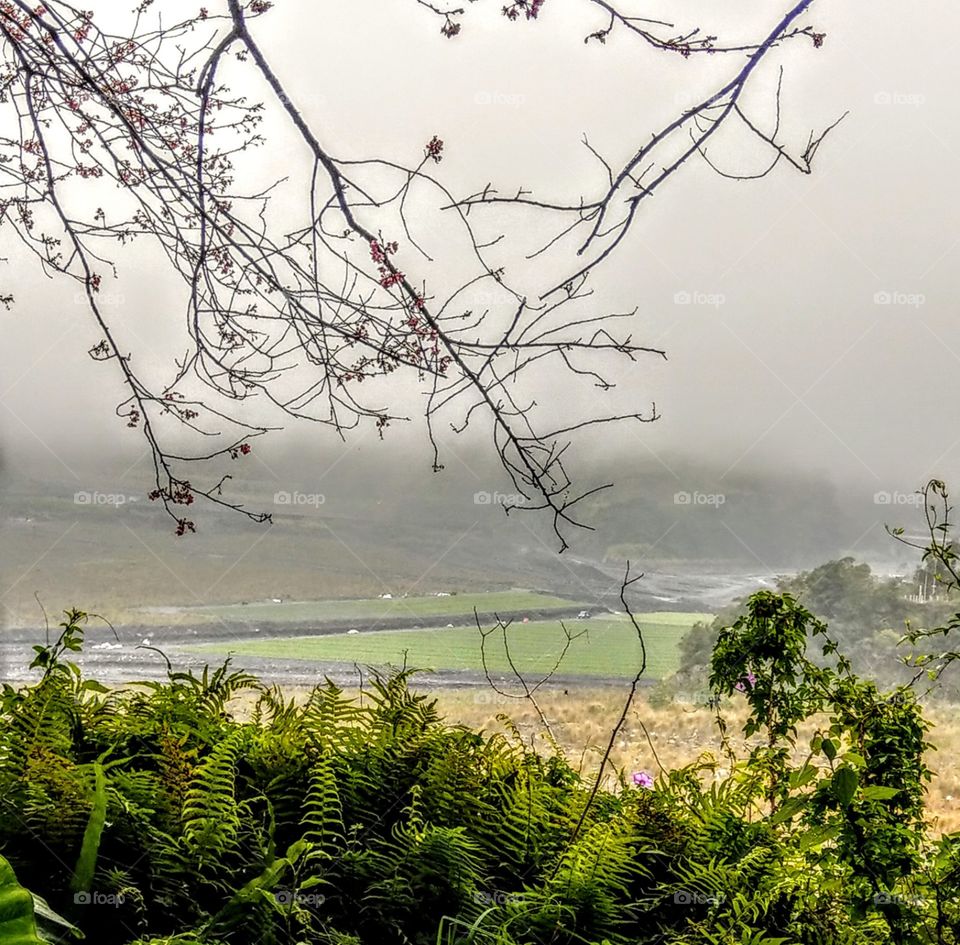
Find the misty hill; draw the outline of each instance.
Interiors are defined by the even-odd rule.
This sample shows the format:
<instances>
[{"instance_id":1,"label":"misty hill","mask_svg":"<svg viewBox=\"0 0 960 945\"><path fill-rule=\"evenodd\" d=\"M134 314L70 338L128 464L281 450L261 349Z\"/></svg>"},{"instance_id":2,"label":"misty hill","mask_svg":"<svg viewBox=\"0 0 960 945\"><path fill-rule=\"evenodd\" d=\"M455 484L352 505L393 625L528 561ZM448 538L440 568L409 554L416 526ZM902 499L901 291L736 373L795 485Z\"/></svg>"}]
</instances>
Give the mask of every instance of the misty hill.
<instances>
[{"instance_id":1,"label":"misty hill","mask_svg":"<svg viewBox=\"0 0 960 945\"><path fill-rule=\"evenodd\" d=\"M883 532L883 522L910 524L916 509L878 505L866 490L842 489L824 479L754 471L729 473L674 459L668 468L658 463L597 463L580 475L587 485L615 481L615 487L590 498L581 507L581 518L596 529L570 531L571 549L560 557L548 518L532 510L505 515L501 504L514 492L482 452L463 452L440 473L430 473L420 454L412 457L385 449L380 463L366 451L327 468L309 454L273 455L255 463L231 464L227 495L252 509L272 512L273 526L262 526L223 510L191 508L199 533L175 539L172 522L147 497L151 482L141 466L122 476L95 469L78 470L73 478L45 470L8 468L1 484L5 538L0 563L8 593L9 620L38 620L35 591L52 612L73 603L114 616L138 605L187 604L270 598L364 597L399 591L495 590L527 587L597 598L613 594L627 557L648 574L640 591L678 608L709 603L704 594L728 598L756 586L753 576L785 573L851 552L907 572L916 562Z\"/></svg>"}]
</instances>

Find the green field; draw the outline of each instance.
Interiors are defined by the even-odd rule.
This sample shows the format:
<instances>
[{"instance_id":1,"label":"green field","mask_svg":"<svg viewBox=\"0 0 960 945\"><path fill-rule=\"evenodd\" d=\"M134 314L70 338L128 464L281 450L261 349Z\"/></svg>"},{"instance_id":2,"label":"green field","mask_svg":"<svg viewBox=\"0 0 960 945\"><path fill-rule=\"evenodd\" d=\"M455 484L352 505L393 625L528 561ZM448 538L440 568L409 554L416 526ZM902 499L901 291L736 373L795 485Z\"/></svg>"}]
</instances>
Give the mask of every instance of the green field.
<instances>
[{"instance_id":1,"label":"green field","mask_svg":"<svg viewBox=\"0 0 960 945\"><path fill-rule=\"evenodd\" d=\"M523 590L488 593L458 593L440 597L434 595L387 599L339 599L315 601L255 601L213 606L181 607L167 610L181 617L189 615L193 620L256 623L298 623L321 622L341 619L373 620L389 618L421 617L426 618L470 614L475 608L482 613L506 613L582 606L578 602Z\"/></svg>"},{"instance_id":2,"label":"green field","mask_svg":"<svg viewBox=\"0 0 960 945\"><path fill-rule=\"evenodd\" d=\"M230 644L228 651L241 659L245 656L325 662L354 662L373 666L402 665L405 652L407 666L439 670L482 670L480 639L476 627L455 627L253 640ZM607 616L586 621L571 620L565 622L569 632L584 634L572 642L564 663L565 673L611 677L632 676L639 664L641 651L637 635L626 616ZM638 616L647 648L648 678L661 678L678 669L678 642L689 627L698 620L710 620L712 615L696 613L650 613ZM550 671L564 645L564 634L559 620L514 623L509 630L510 647L516 667L527 676ZM486 641L487 666L496 671L510 670L500 635L494 633ZM184 649L194 652L225 655L227 647L211 644Z\"/></svg>"}]
</instances>

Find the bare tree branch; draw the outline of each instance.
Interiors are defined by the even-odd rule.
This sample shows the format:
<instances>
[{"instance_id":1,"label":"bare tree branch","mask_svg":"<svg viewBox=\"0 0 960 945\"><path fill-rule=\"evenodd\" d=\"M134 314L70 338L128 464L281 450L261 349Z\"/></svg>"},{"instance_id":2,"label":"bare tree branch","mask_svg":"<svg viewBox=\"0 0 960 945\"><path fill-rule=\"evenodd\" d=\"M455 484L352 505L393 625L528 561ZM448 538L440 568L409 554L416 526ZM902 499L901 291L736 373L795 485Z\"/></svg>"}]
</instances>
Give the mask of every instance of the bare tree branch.
<instances>
[{"instance_id":1,"label":"bare tree branch","mask_svg":"<svg viewBox=\"0 0 960 945\"><path fill-rule=\"evenodd\" d=\"M576 487L564 464L573 440L596 425L657 420L656 407L603 410L596 396L613 390L612 367L665 354L613 329L628 313L604 312L595 302L586 276L624 239L640 203L704 146L726 116L738 117L751 135L806 173L826 132L811 137L800 159L789 159L785 147L746 116L739 99L750 75L771 50L798 36L823 39L798 21L814 0L795 3L759 44L724 44L698 30L626 15L602 0L584 0L611 18L599 41L615 27L659 51L746 56L746 61L723 88L652 136L619 170L583 138L605 174L603 194L591 200L542 202L523 190L504 198L490 185L465 198L453 194L435 173L446 144L434 135L410 161L388 156L337 156L313 126L256 38L256 21L273 7L267 0L220 0L221 7L174 23L150 22L150 0L141 3L127 28L114 32L64 0L33 6L24 0L0 0L0 222L47 274L65 277L80 286L99 335L88 354L116 368L128 394L116 411L125 424L142 432L152 459L156 484L150 496L173 518L179 535L196 529L188 511L199 498L267 523L270 514L249 510L225 495L231 477L222 467L251 453L257 440L292 419L319 423L341 438L371 425L380 436L407 417L394 380L406 377L418 388L435 470L442 468L439 429L461 432L482 423L524 509L546 512L563 551L570 529L590 528L575 508L598 489ZM113 258L118 251L145 240L186 291L182 354L162 377L126 347L124 325L103 301L108 281L120 275ZM495 202L567 218L555 236L526 258L554 278L553 254L575 233L593 257L567 280L541 292L521 291L495 256L509 253L505 232L479 232L471 211ZM268 144L260 128L270 112L281 114L310 165L271 180L254 156ZM419 0L410 6L441 18L444 36L456 37L473 0L457 6ZM541 390L564 377L570 406L561 425L544 423ZM446 211L440 256L410 214L426 206ZM537 21L550 0L519 0L501 8L507 21ZM263 104L232 91L228 83L263 81L272 97ZM686 134L691 139L663 163L660 151ZM290 218L291 194L304 218Z\"/></svg>"}]
</instances>

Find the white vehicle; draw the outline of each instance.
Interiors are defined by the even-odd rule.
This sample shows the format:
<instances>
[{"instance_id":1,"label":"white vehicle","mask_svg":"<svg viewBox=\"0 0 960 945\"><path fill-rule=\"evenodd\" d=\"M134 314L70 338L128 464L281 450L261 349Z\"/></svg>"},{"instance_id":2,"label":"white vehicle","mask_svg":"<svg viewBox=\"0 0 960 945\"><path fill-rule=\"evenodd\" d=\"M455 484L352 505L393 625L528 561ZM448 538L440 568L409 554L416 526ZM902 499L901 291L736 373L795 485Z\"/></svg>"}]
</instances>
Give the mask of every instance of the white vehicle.
<instances>
[{"instance_id":1,"label":"white vehicle","mask_svg":"<svg viewBox=\"0 0 960 945\"><path fill-rule=\"evenodd\" d=\"M581 610L577 615L577 619L591 619L591 613L585 610Z\"/></svg>"}]
</instances>

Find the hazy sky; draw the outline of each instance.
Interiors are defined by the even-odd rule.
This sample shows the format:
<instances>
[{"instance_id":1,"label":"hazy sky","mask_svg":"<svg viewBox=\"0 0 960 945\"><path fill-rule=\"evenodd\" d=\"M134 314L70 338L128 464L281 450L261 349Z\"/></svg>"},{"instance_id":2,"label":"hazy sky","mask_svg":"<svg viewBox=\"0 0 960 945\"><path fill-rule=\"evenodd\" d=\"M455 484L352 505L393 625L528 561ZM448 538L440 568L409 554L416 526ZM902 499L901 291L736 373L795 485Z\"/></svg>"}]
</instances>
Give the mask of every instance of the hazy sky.
<instances>
[{"instance_id":1,"label":"hazy sky","mask_svg":"<svg viewBox=\"0 0 960 945\"><path fill-rule=\"evenodd\" d=\"M823 471L881 488L917 487L930 474L960 481L960 431L957 426L960 330L956 319L959 204L953 178L960 154L960 132L953 116L957 66L949 44L935 41L960 23L957 5L938 0L907 6L884 0L819 1L807 21L828 35L822 50L801 38L771 62L748 98L757 120L769 128L778 66L784 64L782 141L798 152L809 134L849 110L849 115L822 147L810 178L783 166L760 182L724 181L701 162L691 162L648 202L620 254L596 274L601 299L610 309L639 308L632 331L637 341L667 348L669 362L644 361L622 380L624 397L641 408L655 400L663 418L658 424L620 433L616 445L626 458L685 452L728 468L758 464ZM735 59L662 55L621 35L603 47L582 38L604 23L589 0L547 0L539 22L510 24L497 14L500 2L483 0L468 10L462 35L447 42L434 18L410 0L282 0L254 26L290 91L325 143L340 157L379 155L412 161L434 133L446 141L446 157L437 172L453 191L464 193L493 181L506 191L523 186L546 198L573 199L602 185L599 166L579 142L583 135L615 165L624 160L659 126L735 70ZM130 449L133 433L111 415L119 390L111 367L91 364L84 351L99 338L72 285L47 281L6 242L3 287L17 295L16 307L2 316L4 343L0 352L0 432L8 464L27 447L66 461L86 450ZM182 300L141 250L113 290L132 344L181 323ZM782 15L788 4L766 0L749 4L625 4L623 8L697 25L730 39L755 39ZM730 171L758 170L767 159L743 136L726 133L710 156ZM272 174L304 159L278 125L276 144L259 156ZM329 436L310 427L303 436ZM331 457L341 448L330 436Z\"/></svg>"}]
</instances>

